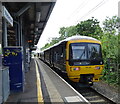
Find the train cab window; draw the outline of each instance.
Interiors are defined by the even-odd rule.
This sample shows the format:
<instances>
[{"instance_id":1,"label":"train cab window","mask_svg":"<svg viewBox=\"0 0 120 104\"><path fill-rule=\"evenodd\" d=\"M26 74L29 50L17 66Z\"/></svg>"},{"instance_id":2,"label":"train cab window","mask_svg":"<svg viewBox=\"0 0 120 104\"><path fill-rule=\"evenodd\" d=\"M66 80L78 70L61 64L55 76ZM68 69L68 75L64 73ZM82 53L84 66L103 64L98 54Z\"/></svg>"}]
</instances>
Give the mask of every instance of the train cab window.
<instances>
[{"instance_id":1,"label":"train cab window","mask_svg":"<svg viewBox=\"0 0 120 104\"><path fill-rule=\"evenodd\" d=\"M91 59L101 58L101 56L100 45L98 44L88 44L88 58Z\"/></svg>"},{"instance_id":2,"label":"train cab window","mask_svg":"<svg viewBox=\"0 0 120 104\"><path fill-rule=\"evenodd\" d=\"M69 55L69 64L73 66L82 65L98 65L103 64L102 56L101 52L101 48L100 44L94 43L71 43L69 47L70 51L69 49L70 54Z\"/></svg>"},{"instance_id":3,"label":"train cab window","mask_svg":"<svg viewBox=\"0 0 120 104\"><path fill-rule=\"evenodd\" d=\"M72 59L86 59L87 57L85 46L86 45L72 45Z\"/></svg>"}]
</instances>

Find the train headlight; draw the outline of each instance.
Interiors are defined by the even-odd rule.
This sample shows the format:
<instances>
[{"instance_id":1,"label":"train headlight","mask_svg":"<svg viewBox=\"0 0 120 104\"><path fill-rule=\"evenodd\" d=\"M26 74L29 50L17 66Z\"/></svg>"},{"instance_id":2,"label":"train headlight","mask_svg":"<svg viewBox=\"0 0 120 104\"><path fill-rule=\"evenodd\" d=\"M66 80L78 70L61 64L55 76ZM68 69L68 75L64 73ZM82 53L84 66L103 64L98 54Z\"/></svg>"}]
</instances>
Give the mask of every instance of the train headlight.
<instances>
[{"instance_id":1,"label":"train headlight","mask_svg":"<svg viewBox=\"0 0 120 104\"><path fill-rule=\"evenodd\" d=\"M101 68L97 66L96 65L95 69L98 70Z\"/></svg>"},{"instance_id":2,"label":"train headlight","mask_svg":"<svg viewBox=\"0 0 120 104\"><path fill-rule=\"evenodd\" d=\"M71 71L80 71L80 68L78 67L73 67L75 68L71 68Z\"/></svg>"}]
</instances>

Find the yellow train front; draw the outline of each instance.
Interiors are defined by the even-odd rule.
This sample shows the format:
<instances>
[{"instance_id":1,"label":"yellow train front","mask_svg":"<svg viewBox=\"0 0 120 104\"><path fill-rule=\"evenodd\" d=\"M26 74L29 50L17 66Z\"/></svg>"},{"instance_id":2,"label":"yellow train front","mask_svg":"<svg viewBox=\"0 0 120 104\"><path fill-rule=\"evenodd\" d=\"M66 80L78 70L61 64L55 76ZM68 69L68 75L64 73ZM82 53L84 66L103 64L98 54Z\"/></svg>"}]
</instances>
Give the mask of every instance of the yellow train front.
<instances>
[{"instance_id":1,"label":"yellow train front","mask_svg":"<svg viewBox=\"0 0 120 104\"><path fill-rule=\"evenodd\" d=\"M103 64L102 53L101 46L101 42L96 39L90 37L84 36L73 36L69 38L64 40L44 51L44 60L48 63L53 67L55 67L62 71L62 72L66 72L68 76L68 78L74 82L77 82L89 84L92 85L94 81L95 82L99 81L99 79L101 75L104 65Z\"/></svg>"}]
</instances>

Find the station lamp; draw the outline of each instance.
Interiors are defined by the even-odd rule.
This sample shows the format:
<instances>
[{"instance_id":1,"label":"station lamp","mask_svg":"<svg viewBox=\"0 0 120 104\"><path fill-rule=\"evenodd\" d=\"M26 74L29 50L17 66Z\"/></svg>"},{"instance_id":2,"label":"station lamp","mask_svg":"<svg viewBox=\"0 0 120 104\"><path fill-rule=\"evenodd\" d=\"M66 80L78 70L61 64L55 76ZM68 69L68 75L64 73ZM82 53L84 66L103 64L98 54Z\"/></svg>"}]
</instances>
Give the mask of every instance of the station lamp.
<instances>
[{"instance_id":1,"label":"station lamp","mask_svg":"<svg viewBox=\"0 0 120 104\"><path fill-rule=\"evenodd\" d=\"M36 22L39 23L40 22L41 12L36 12Z\"/></svg>"}]
</instances>

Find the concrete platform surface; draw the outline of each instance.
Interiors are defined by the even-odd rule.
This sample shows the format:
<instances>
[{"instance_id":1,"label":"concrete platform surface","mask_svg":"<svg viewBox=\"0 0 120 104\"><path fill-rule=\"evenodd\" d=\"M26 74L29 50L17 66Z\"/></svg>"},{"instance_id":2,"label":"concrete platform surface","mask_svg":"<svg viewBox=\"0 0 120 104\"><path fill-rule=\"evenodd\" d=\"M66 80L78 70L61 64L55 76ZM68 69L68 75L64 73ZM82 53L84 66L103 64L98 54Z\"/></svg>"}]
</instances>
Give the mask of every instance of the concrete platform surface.
<instances>
[{"instance_id":1,"label":"concrete platform surface","mask_svg":"<svg viewBox=\"0 0 120 104\"><path fill-rule=\"evenodd\" d=\"M48 66L44 63L38 59L34 60L37 62L40 70L39 70L41 74L41 79L45 81L42 82L45 82L46 87L46 88L48 92L49 97L51 102L60 102L71 103L86 102L90 103L79 93L70 85L56 73ZM45 88L45 87L42 87L42 91ZM43 98L46 99L46 98L47 97Z\"/></svg>"},{"instance_id":2,"label":"concrete platform surface","mask_svg":"<svg viewBox=\"0 0 120 104\"><path fill-rule=\"evenodd\" d=\"M33 59L31 61L30 70L26 73L25 74L25 88L24 92L17 92L11 93L7 101L8 102L4 102L7 103L14 102L12 103L16 102L14 103L29 102L36 102L37 104L38 100L37 87L37 80L35 68L35 63Z\"/></svg>"},{"instance_id":3,"label":"concrete platform surface","mask_svg":"<svg viewBox=\"0 0 120 104\"><path fill-rule=\"evenodd\" d=\"M49 67L41 61L39 59L35 58L36 59L32 59L31 64L30 70L26 73L25 74L25 88L24 92L11 93L7 101L5 104L12 102L13 103L20 103L22 104L23 102L30 103L37 103L35 104L42 103L75 103L87 103L85 102L90 103L79 93L70 85L66 82L60 77Z\"/></svg>"}]
</instances>

